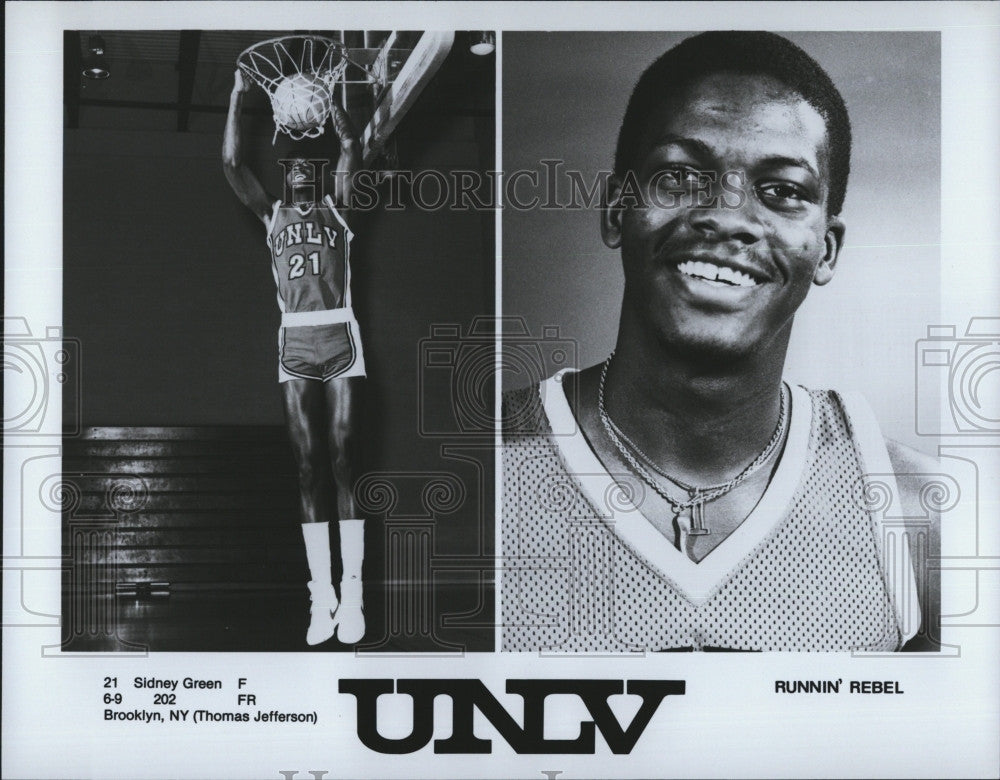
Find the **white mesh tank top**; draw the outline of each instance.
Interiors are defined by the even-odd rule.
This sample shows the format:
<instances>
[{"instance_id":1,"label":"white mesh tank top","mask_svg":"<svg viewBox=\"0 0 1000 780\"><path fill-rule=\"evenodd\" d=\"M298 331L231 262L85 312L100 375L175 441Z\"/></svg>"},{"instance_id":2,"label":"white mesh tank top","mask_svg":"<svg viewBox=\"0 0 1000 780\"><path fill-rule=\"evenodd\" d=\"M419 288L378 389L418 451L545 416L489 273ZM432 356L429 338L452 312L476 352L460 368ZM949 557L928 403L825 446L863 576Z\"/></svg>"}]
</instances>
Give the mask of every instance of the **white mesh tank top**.
<instances>
[{"instance_id":1,"label":"white mesh tank top","mask_svg":"<svg viewBox=\"0 0 1000 780\"><path fill-rule=\"evenodd\" d=\"M650 650L835 651L888 651L898 649L920 626L907 544L890 534L886 543L879 513L864 503L864 474L892 475L884 443L864 400L793 386L789 436L772 481L756 508L737 530L699 563L690 560L647 522L620 486L636 480L632 474L611 478L579 432L557 375L539 387L505 394L505 420L514 420L513 430L506 431L503 456L502 579L502 650L592 653Z\"/></svg>"}]
</instances>

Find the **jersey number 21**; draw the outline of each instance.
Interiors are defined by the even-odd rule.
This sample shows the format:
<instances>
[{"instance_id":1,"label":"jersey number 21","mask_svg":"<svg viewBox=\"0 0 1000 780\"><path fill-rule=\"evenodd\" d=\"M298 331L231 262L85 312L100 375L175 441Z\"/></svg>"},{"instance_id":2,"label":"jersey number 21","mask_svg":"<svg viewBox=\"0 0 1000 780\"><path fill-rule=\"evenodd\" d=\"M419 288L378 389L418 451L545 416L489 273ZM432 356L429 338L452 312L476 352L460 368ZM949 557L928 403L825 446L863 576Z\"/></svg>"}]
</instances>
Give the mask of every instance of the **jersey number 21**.
<instances>
[{"instance_id":1,"label":"jersey number 21","mask_svg":"<svg viewBox=\"0 0 1000 780\"><path fill-rule=\"evenodd\" d=\"M300 254L294 254L289 259L290 270L288 279L290 280L302 277L305 273L305 263L307 258ZM308 257L314 275L320 274L320 259L318 250L309 254Z\"/></svg>"}]
</instances>

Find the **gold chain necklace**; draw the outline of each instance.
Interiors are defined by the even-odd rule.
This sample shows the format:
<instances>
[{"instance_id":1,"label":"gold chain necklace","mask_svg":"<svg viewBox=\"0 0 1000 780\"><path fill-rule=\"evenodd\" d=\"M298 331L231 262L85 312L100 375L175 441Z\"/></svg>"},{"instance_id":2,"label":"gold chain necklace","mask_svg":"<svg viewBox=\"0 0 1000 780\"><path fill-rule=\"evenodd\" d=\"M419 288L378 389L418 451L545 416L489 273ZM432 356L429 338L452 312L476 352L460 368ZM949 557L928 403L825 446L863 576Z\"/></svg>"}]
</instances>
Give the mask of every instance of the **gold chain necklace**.
<instances>
[{"instance_id":1,"label":"gold chain necklace","mask_svg":"<svg viewBox=\"0 0 1000 780\"><path fill-rule=\"evenodd\" d=\"M737 475L725 482L707 486L693 486L669 475L659 468L651 458L615 424L606 410L604 393L607 373L614 355L613 351L603 364L598 387L598 413L605 431L629 466L658 494L668 503L675 514L675 520L686 510L691 509L691 527L688 533L694 537L711 533L704 520L704 504L728 493L759 470L771 457L782 440L786 431L788 419L786 390L782 383L778 423L769 442L753 461ZM634 457L629 448L635 451L655 472L688 492L688 498L682 501L673 497L656 481L645 467Z\"/></svg>"}]
</instances>

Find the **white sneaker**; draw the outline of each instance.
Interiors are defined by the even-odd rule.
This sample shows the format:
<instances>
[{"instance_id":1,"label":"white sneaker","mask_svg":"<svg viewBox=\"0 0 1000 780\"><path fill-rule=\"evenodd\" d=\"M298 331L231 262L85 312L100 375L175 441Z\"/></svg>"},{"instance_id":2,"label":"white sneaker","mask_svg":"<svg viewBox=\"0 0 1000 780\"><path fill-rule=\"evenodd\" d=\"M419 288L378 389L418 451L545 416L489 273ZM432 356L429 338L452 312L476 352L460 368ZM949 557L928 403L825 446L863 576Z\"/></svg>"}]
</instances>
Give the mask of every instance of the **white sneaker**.
<instances>
[{"instance_id":1,"label":"white sneaker","mask_svg":"<svg viewBox=\"0 0 1000 780\"><path fill-rule=\"evenodd\" d=\"M311 595L310 622L306 639L308 645L316 645L326 641L333 636L337 625L334 619L334 615L338 610L338 600L332 584L309 581L308 586Z\"/></svg>"},{"instance_id":2,"label":"white sneaker","mask_svg":"<svg viewBox=\"0 0 1000 780\"><path fill-rule=\"evenodd\" d=\"M362 582L358 579L341 581L341 601L336 613L334 622L337 629L337 638L339 642L346 644L355 644L361 640L365 632L365 622L362 605Z\"/></svg>"}]
</instances>

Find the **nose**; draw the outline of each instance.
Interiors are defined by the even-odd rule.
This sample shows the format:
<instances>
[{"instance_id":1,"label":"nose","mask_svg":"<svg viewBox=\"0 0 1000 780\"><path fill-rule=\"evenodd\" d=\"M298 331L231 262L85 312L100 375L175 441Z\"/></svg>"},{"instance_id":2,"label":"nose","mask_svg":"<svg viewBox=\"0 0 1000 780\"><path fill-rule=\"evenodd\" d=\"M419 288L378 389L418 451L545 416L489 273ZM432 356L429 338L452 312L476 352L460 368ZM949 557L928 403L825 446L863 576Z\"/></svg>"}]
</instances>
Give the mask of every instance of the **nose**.
<instances>
[{"instance_id":1,"label":"nose","mask_svg":"<svg viewBox=\"0 0 1000 780\"><path fill-rule=\"evenodd\" d=\"M689 213L689 220L692 228L697 232L716 241L736 241L746 245L751 245L762 239L764 233L762 225L754 212L754 205L751 198L743 198L738 205L727 203L720 197L716 197L713 206L692 208Z\"/></svg>"}]
</instances>

